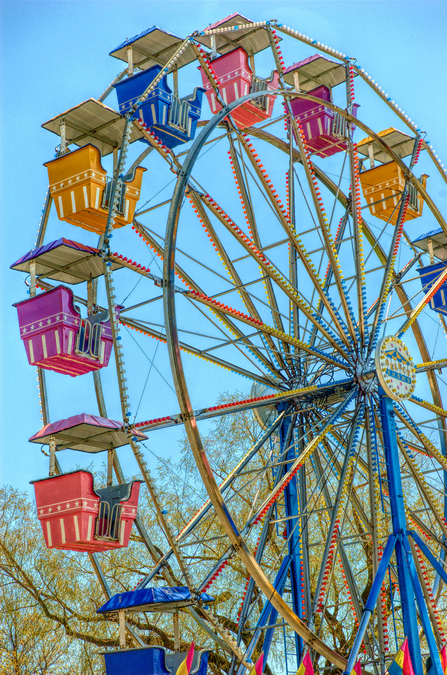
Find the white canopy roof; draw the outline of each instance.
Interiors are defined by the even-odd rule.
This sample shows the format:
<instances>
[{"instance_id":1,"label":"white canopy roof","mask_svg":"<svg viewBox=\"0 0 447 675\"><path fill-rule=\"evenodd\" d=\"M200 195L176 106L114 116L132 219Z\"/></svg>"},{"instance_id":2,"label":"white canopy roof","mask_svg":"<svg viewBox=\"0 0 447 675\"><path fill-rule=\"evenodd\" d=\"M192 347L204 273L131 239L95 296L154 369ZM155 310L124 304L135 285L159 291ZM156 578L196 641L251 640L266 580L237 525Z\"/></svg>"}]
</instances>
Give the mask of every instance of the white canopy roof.
<instances>
[{"instance_id":1,"label":"white canopy roof","mask_svg":"<svg viewBox=\"0 0 447 675\"><path fill-rule=\"evenodd\" d=\"M155 65L159 65L164 66L183 42L182 38L162 29L157 26L152 27L133 37L126 40L116 48L110 52L110 55L127 63L127 47L132 45L133 55L133 61L134 65L142 69L147 69ZM195 60L195 55L192 46L188 45L180 56L176 63L177 68L181 68Z\"/></svg>"},{"instance_id":2,"label":"white canopy roof","mask_svg":"<svg viewBox=\"0 0 447 675\"><path fill-rule=\"evenodd\" d=\"M294 86L294 80L293 73L297 71L299 78L299 86L302 91L307 92L321 85L325 85L331 88L346 81L346 73L344 64L334 61L319 54L316 54L294 64L286 69L284 77L285 82Z\"/></svg>"},{"instance_id":3,"label":"white canopy roof","mask_svg":"<svg viewBox=\"0 0 447 675\"><path fill-rule=\"evenodd\" d=\"M238 47L243 47L249 55L253 55L265 49L270 45L268 33L265 26L265 22L254 22L246 17L236 12L225 18L209 26L201 32L212 31L219 29L230 28L235 26L250 25L246 28L240 28L216 33L215 36L217 53L224 54ZM196 41L211 49L211 35L199 34L194 36Z\"/></svg>"},{"instance_id":4,"label":"white canopy roof","mask_svg":"<svg viewBox=\"0 0 447 675\"><path fill-rule=\"evenodd\" d=\"M379 132L378 136L397 154L399 158L403 158L413 153L415 138L394 128L389 128ZM359 142L357 146L359 153L368 156L368 147L371 143L375 160L382 162L388 162L392 159L383 149L381 145L370 137L367 137Z\"/></svg>"},{"instance_id":5,"label":"white canopy roof","mask_svg":"<svg viewBox=\"0 0 447 675\"><path fill-rule=\"evenodd\" d=\"M97 100L91 98L43 123L42 127L58 135L60 134L60 121L65 118L65 131L67 143L74 143L80 147L90 143L99 148L101 155L105 156L121 146L125 120L120 114ZM141 131L133 124L130 142L133 142L143 137Z\"/></svg>"}]
</instances>

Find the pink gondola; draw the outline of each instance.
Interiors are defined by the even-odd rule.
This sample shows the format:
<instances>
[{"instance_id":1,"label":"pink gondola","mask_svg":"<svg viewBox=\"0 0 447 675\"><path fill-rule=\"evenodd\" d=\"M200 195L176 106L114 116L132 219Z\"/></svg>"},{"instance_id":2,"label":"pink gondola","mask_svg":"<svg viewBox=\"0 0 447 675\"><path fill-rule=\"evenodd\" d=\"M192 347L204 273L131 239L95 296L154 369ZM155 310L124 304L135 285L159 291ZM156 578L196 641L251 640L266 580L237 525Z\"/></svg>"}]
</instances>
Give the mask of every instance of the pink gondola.
<instances>
[{"instance_id":1,"label":"pink gondola","mask_svg":"<svg viewBox=\"0 0 447 675\"><path fill-rule=\"evenodd\" d=\"M140 481L134 479L131 483L94 490L93 475L88 471L81 470L33 481L36 500L38 518L41 524L47 548L54 548L66 550L95 552L128 547L132 526L137 514Z\"/></svg>"},{"instance_id":2,"label":"pink gondola","mask_svg":"<svg viewBox=\"0 0 447 675\"><path fill-rule=\"evenodd\" d=\"M24 343L29 363L46 369L73 376L73 377L106 367L109 361L113 343L110 323L106 312L90 316L86 319L82 319L79 311L74 304L73 291L65 286L58 286L52 290L15 304L17 308L21 337Z\"/></svg>"},{"instance_id":3,"label":"pink gondola","mask_svg":"<svg viewBox=\"0 0 447 675\"><path fill-rule=\"evenodd\" d=\"M255 76L250 68L247 51L240 47L214 59L211 63L220 83L219 90L224 101L228 104L249 93L257 91L265 93L253 101L246 102L232 112L232 117L238 128L246 128L271 117L276 96L268 93L269 91L276 90L278 85L278 72L274 71L269 79L262 79ZM222 107L217 100L213 89L201 67L199 68L206 94L212 113L216 114Z\"/></svg>"},{"instance_id":4,"label":"pink gondola","mask_svg":"<svg viewBox=\"0 0 447 675\"><path fill-rule=\"evenodd\" d=\"M133 480L127 484L111 485L95 490L93 476L89 471L79 470L73 472L56 475L33 481L38 515L47 547L78 551L104 551L128 546L131 529L137 514L140 480ZM120 422L83 413L66 419L47 424L30 438L30 442L42 445L49 445L50 455L50 473L56 464L55 454L66 449L90 453L107 452L111 453L114 449L128 444L131 436L135 441L143 441L148 437L140 431L124 425Z\"/></svg>"}]
</instances>

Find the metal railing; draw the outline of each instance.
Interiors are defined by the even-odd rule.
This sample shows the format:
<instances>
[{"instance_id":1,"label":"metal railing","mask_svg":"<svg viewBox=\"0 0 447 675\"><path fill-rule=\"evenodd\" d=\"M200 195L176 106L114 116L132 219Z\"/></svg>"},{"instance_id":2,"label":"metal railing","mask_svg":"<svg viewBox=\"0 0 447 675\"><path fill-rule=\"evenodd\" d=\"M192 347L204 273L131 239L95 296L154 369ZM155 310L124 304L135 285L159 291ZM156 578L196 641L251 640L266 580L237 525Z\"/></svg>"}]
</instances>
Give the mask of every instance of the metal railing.
<instances>
[{"instance_id":1,"label":"metal railing","mask_svg":"<svg viewBox=\"0 0 447 675\"><path fill-rule=\"evenodd\" d=\"M101 323L97 322L92 324L88 319L81 319L79 330L77 334L75 348L75 353L97 359L100 357L101 349L101 336L102 328Z\"/></svg>"},{"instance_id":2,"label":"metal railing","mask_svg":"<svg viewBox=\"0 0 447 675\"><path fill-rule=\"evenodd\" d=\"M119 197L118 205L116 210L120 215L124 215L124 199L126 187L125 183L119 181L116 190ZM112 189L113 180L107 176L107 182L104 191L101 206L108 211L110 202L110 197Z\"/></svg>"},{"instance_id":3,"label":"metal railing","mask_svg":"<svg viewBox=\"0 0 447 675\"><path fill-rule=\"evenodd\" d=\"M348 122L345 117L341 116L339 113L334 111L334 116L332 122L332 126L331 135L339 138L344 140L348 139Z\"/></svg>"},{"instance_id":4,"label":"metal railing","mask_svg":"<svg viewBox=\"0 0 447 675\"><path fill-rule=\"evenodd\" d=\"M95 536L98 537L118 540L120 535L121 516L122 504L115 504L111 509L109 501L100 500L99 505L99 510L95 526Z\"/></svg>"},{"instance_id":5,"label":"metal railing","mask_svg":"<svg viewBox=\"0 0 447 675\"><path fill-rule=\"evenodd\" d=\"M413 184L409 183L408 185L409 199L409 206L414 210L418 212L419 212L419 194L417 189ZM418 180L422 181L422 177Z\"/></svg>"},{"instance_id":6,"label":"metal railing","mask_svg":"<svg viewBox=\"0 0 447 675\"><path fill-rule=\"evenodd\" d=\"M267 81L254 75L253 75L250 93L268 91ZM268 98L267 94L264 96L262 96L250 102L264 110L267 110L268 104Z\"/></svg>"},{"instance_id":7,"label":"metal railing","mask_svg":"<svg viewBox=\"0 0 447 675\"><path fill-rule=\"evenodd\" d=\"M169 109L168 120L168 125L169 125L189 135L190 135L190 127L191 121L189 117L189 111L190 107L188 101L183 101L176 96L172 95L171 105Z\"/></svg>"}]
</instances>

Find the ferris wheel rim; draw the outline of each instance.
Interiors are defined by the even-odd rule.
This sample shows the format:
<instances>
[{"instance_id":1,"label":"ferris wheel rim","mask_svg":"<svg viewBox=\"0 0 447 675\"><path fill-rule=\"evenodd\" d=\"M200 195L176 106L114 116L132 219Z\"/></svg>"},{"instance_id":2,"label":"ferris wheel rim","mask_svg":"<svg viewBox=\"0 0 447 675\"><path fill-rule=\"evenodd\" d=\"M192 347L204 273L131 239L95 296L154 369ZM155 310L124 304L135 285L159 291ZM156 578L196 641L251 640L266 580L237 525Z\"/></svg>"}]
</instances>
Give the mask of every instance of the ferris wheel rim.
<instances>
[{"instance_id":1,"label":"ferris wheel rim","mask_svg":"<svg viewBox=\"0 0 447 675\"><path fill-rule=\"evenodd\" d=\"M239 532L226 507L206 457L191 404L180 351L176 315L174 286L176 241L178 222L181 210L181 203L192 169L201 149L211 133L232 110L246 101L260 97L262 94L255 92L235 101L224 108L212 118L202 130L190 149L180 172L173 194L166 229L163 273L164 277L163 300L168 351L175 388L184 424L199 471L216 513L230 540L241 560L266 597L286 621L313 649L339 667L344 668L348 661L330 647L306 626L302 620L293 612L273 586L256 561Z\"/></svg>"},{"instance_id":2,"label":"ferris wheel rim","mask_svg":"<svg viewBox=\"0 0 447 675\"><path fill-rule=\"evenodd\" d=\"M189 399L189 395L183 370L179 346L175 309L175 302L173 289L175 268L175 243L182 199L193 167L203 145L211 133L232 110L250 98L256 98L256 95L249 95L224 108L208 122L190 149L178 178L171 203L166 231L164 263L164 286L163 298L168 349L176 392L182 413L186 431L203 481L216 513L230 540L237 529L229 514L207 462L201 443L200 436ZM263 591L268 601L277 608L288 624L317 652L327 654L328 645L313 633L305 635L306 631L300 631L305 624L297 625L294 619L300 619L288 606L282 607L283 602L280 594L271 591L271 585L266 594L264 582L266 578L261 568L244 544L244 540L238 542L236 537L232 542L233 546L252 578ZM343 657L330 649L333 663L342 667ZM364 131L380 138L364 125L358 124ZM438 383L435 382L436 398L440 395ZM436 218L437 209L429 206ZM419 325L416 321L413 330L419 330ZM276 92L286 98L284 90ZM340 110L342 115L347 116L347 112ZM416 339L418 346L425 346L420 344L420 340ZM422 331L418 331L423 340ZM280 610L285 608L285 614ZM411 182L414 177L410 175Z\"/></svg>"}]
</instances>

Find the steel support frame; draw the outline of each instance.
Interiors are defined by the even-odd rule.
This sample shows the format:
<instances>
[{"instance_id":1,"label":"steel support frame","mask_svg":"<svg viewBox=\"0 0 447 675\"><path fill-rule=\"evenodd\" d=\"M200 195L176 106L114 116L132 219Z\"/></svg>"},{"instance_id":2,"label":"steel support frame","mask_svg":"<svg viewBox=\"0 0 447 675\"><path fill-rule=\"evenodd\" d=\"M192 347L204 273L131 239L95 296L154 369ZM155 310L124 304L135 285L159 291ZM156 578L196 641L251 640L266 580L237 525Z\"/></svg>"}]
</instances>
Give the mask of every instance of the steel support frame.
<instances>
[{"instance_id":1,"label":"steel support frame","mask_svg":"<svg viewBox=\"0 0 447 675\"><path fill-rule=\"evenodd\" d=\"M388 540L371 587L364 609L355 640L348 659L345 671L344 670L343 675L350 675L354 667L369 621L377 602L382 584L392 555L396 545L396 535L391 534Z\"/></svg>"},{"instance_id":2,"label":"steel support frame","mask_svg":"<svg viewBox=\"0 0 447 675\"><path fill-rule=\"evenodd\" d=\"M257 642L262 631L262 627L276 623L278 612L271 602L271 599L266 599L264 606L259 618L256 629L250 642L245 651L245 655L246 659L250 659L256 647ZM282 595L287 577L291 561L290 556L286 556L283 560L278 571L273 585L276 592ZM266 633L266 637L264 641L264 646L266 646L266 641L269 637L269 648L270 646L274 628L269 628ZM237 675L242 675L245 670L241 663Z\"/></svg>"},{"instance_id":3,"label":"steel support frame","mask_svg":"<svg viewBox=\"0 0 447 675\"><path fill-rule=\"evenodd\" d=\"M277 420L283 420L278 434L280 439L280 447L278 455L282 461L287 448L290 446L293 432L293 426L290 422L290 416L285 417L287 409L287 405L278 406L278 416ZM250 577L241 612L239 621L238 640L238 645L241 642L243 629L248 617L252 597L255 587L254 579ZM255 558L258 563L261 561L267 541L269 530L270 521L274 512L274 505L272 505L267 512L263 525L256 553ZM283 560L275 580L275 587L278 593L282 594L288 573L290 562L289 556L287 556L287 565L285 568ZM268 655L271 645L274 627L266 632L263 645L264 659L264 663L267 663ZM270 614L267 615L266 624L264 620L261 624L259 619L258 625L272 625L276 622L278 612L271 606L270 602L264 606L270 605ZM276 487L283 476L287 465L285 462L279 465L274 476L274 486ZM252 646L253 651L261 631L258 631L253 634L256 639ZM232 675L234 668L233 664L228 675Z\"/></svg>"},{"instance_id":4,"label":"steel support frame","mask_svg":"<svg viewBox=\"0 0 447 675\"><path fill-rule=\"evenodd\" d=\"M442 579L447 581L447 573L417 533L407 530L399 457L393 400L384 394L383 388L379 388L379 398L384 451L386 462L392 522L392 533L389 538L375 576L364 610L356 637L343 675L349 675L354 667L365 632L378 598L381 586L393 553L395 553L403 619L404 633L408 640L408 644L415 675L424 674L418 625L418 613L429 649L432 663L430 671L431 675L443 675L437 643L414 560L409 538L411 536Z\"/></svg>"},{"instance_id":5,"label":"steel support frame","mask_svg":"<svg viewBox=\"0 0 447 675\"><path fill-rule=\"evenodd\" d=\"M439 433L441 451L444 457L447 457L446 436L446 427L445 420L438 415L437 418L437 422ZM444 519L447 519L447 471L443 470L444 496ZM437 573L433 586L432 592L436 597L441 591L443 578ZM441 547L441 557L443 562L445 561L446 553L444 547Z\"/></svg>"},{"instance_id":6,"label":"steel support frame","mask_svg":"<svg viewBox=\"0 0 447 675\"><path fill-rule=\"evenodd\" d=\"M333 509L326 541L322 557L321 564L313 599L311 614L309 618L309 622L312 627L314 626L317 613L317 609L322 588L325 570L327 563L329 559L331 542L336 526L338 510L342 501L344 487L347 479L349 462L355 440L356 431L358 427L359 423L360 408L358 407L354 415L351 429L341 470L337 492L333 505Z\"/></svg>"},{"instance_id":7,"label":"steel support frame","mask_svg":"<svg viewBox=\"0 0 447 675\"><path fill-rule=\"evenodd\" d=\"M410 655L416 675L423 675L423 670L415 601L410 573L407 566L406 555L402 540L407 531L399 457L395 419L392 399L386 396L383 390L379 390L380 400L380 408L383 437L384 450L386 462L392 519L392 529L397 538L395 550L402 608L404 632L408 639Z\"/></svg>"},{"instance_id":8,"label":"steel support frame","mask_svg":"<svg viewBox=\"0 0 447 675\"><path fill-rule=\"evenodd\" d=\"M300 528L300 505L297 476L293 476L284 491L284 497L285 513L287 518L286 527L288 550L290 560L289 573L291 589L293 610L302 620L305 616L304 602L301 596L301 589L303 585L303 576L302 571L303 567L302 542ZM286 460L290 460L290 464L286 465L285 472L289 471L297 456L295 443L291 443L293 433L294 419L288 415L280 429L280 454ZM295 641L297 664L298 669L305 641L295 632ZM265 639L264 644L264 658L267 663L269 643ZM281 411L280 405L277 412Z\"/></svg>"},{"instance_id":9,"label":"steel support frame","mask_svg":"<svg viewBox=\"0 0 447 675\"><path fill-rule=\"evenodd\" d=\"M410 545L407 538L409 534L407 528L400 467L395 417L392 399L385 395L384 391L380 387L379 392L381 422L385 457L386 461L393 533L396 537L395 552L403 618L404 632L408 639L409 649L414 670L416 675L424 675L418 626L417 608L428 645L434 669L437 674L443 675L434 633L429 618L419 579L417 575Z\"/></svg>"},{"instance_id":10,"label":"steel support frame","mask_svg":"<svg viewBox=\"0 0 447 675\"><path fill-rule=\"evenodd\" d=\"M356 584L355 576L350 565L348 556L347 556L343 542L339 540L338 545L338 550L343 568L349 588L357 616L360 620L363 610L363 605L361 597ZM324 473L318 453L315 453L313 460L314 471L318 482L322 483L322 491L326 505L331 510L333 510L333 505L326 482L323 478ZM374 633L370 642L367 632L364 639L365 645L372 659L373 658L374 640ZM377 674L376 663L374 669Z\"/></svg>"}]
</instances>

